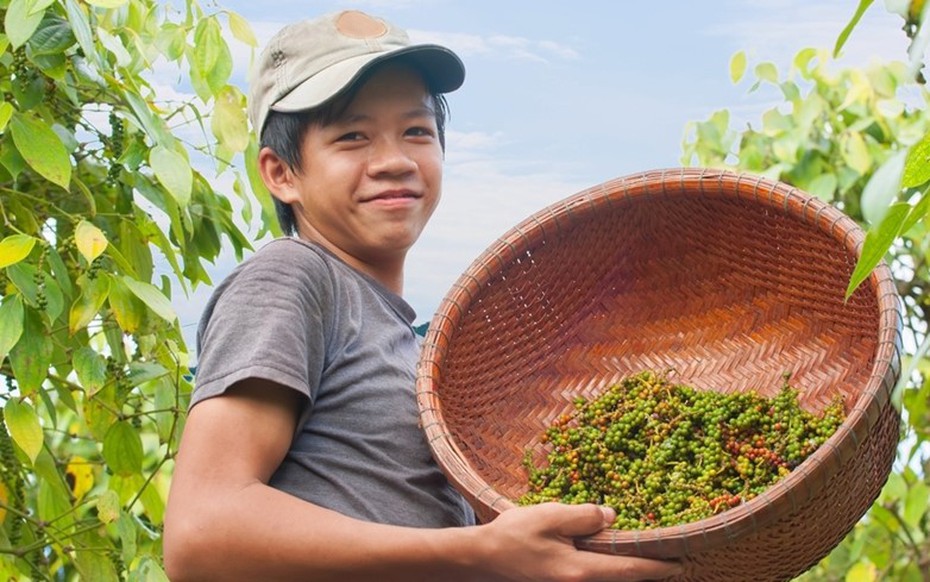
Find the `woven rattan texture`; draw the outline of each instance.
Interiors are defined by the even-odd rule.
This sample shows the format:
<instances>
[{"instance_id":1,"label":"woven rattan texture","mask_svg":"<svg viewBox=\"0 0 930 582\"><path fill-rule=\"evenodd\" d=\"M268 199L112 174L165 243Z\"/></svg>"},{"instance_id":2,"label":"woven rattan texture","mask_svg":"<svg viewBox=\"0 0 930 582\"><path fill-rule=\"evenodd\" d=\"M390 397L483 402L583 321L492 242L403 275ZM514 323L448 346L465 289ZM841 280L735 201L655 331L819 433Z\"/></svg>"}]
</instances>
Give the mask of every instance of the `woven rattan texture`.
<instances>
[{"instance_id":1,"label":"woven rattan texture","mask_svg":"<svg viewBox=\"0 0 930 582\"><path fill-rule=\"evenodd\" d=\"M604 532L578 543L594 551L687 559L689 570L682 580L787 580L821 559L863 515L887 478L896 449L899 421L888 396L899 374L901 314L889 270L881 265L847 302L843 297L863 239L858 226L840 212L784 184L717 171L684 169L658 171L622 178L585 191L537 213L510 231L477 259L450 290L430 326L419 367L417 385L421 421L438 462L484 520L491 520L526 489L526 474L520 462L529 447L540 460L546 452L538 437L554 418L571 409L574 396L591 396L623 377L646 369L674 371L674 379L705 390L777 392L786 373L802 392L802 406L818 411L838 393L844 395L849 419L819 451L766 494L716 517L680 527L638 532Z\"/></svg>"}]
</instances>

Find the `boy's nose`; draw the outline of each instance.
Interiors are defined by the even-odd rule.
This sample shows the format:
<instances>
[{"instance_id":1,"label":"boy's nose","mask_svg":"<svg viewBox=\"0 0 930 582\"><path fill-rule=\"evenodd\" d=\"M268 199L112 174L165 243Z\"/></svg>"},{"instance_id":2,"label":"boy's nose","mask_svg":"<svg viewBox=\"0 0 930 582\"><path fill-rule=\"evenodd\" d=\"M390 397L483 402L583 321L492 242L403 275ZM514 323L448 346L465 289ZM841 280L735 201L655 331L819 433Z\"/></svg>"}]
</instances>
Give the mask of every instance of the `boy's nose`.
<instances>
[{"instance_id":1,"label":"boy's nose","mask_svg":"<svg viewBox=\"0 0 930 582\"><path fill-rule=\"evenodd\" d=\"M369 149L368 170L371 175L386 174L402 174L414 171L417 167L416 161L406 152L402 144L392 139L380 139Z\"/></svg>"}]
</instances>

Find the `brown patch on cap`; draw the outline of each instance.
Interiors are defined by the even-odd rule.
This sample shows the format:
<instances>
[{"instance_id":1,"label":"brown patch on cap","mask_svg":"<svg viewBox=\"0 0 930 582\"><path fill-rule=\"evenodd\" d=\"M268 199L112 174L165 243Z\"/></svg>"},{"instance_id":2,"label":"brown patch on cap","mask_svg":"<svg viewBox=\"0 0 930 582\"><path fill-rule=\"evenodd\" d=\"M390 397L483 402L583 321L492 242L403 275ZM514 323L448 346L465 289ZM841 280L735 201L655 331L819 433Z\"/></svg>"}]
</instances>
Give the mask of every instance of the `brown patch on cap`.
<instances>
[{"instance_id":1,"label":"brown patch on cap","mask_svg":"<svg viewBox=\"0 0 930 582\"><path fill-rule=\"evenodd\" d=\"M367 39L380 37L387 33L387 27L382 21L377 20L366 14L356 11L347 11L340 14L336 20L336 29L342 34L349 37L359 39Z\"/></svg>"}]
</instances>

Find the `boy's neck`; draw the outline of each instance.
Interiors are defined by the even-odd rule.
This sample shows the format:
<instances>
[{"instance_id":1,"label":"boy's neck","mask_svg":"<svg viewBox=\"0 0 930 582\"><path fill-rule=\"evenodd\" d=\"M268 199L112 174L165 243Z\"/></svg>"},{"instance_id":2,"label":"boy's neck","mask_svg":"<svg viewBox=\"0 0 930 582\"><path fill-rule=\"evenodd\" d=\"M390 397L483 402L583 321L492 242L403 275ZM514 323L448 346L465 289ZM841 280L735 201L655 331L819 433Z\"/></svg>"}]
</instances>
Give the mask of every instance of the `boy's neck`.
<instances>
[{"instance_id":1,"label":"boy's neck","mask_svg":"<svg viewBox=\"0 0 930 582\"><path fill-rule=\"evenodd\" d=\"M313 237L301 235L302 239L319 245L325 248L331 253L353 268L373 278L390 291L400 297L403 293L405 255L394 257L381 257L376 264L374 261L366 262L324 241L317 240Z\"/></svg>"}]
</instances>

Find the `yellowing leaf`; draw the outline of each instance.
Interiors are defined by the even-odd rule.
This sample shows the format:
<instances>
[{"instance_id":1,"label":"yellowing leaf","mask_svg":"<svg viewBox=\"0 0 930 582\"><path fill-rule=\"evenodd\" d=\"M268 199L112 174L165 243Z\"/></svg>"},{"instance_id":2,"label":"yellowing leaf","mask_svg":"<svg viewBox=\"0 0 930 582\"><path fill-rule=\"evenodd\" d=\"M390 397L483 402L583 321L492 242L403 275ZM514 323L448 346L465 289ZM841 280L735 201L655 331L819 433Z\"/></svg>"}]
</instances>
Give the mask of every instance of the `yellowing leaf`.
<instances>
[{"instance_id":1,"label":"yellowing leaf","mask_svg":"<svg viewBox=\"0 0 930 582\"><path fill-rule=\"evenodd\" d=\"M4 405L4 419L12 439L28 457L33 464L43 446L44 434L37 414L29 403L12 398Z\"/></svg>"},{"instance_id":2,"label":"yellowing leaf","mask_svg":"<svg viewBox=\"0 0 930 582\"><path fill-rule=\"evenodd\" d=\"M858 561L848 571L843 582L875 582L877 579L877 570L875 565L867 561Z\"/></svg>"},{"instance_id":3,"label":"yellowing leaf","mask_svg":"<svg viewBox=\"0 0 930 582\"><path fill-rule=\"evenodd\" d=\"M78 250L89 263L98 257L107 248L108 242L103 232L98 227L83 219L77 226L74 233L75 243Z\"/></svg>"},{"instance_id":4,"label":"yellowing leaf","mask_svg":"<svg viewBox=\"0 0 930 582\"><path fill-rule=\"evenodd\" d=\"M739 82L742 78L747 68L747 60L746 53L741 50L734 54L730 61L730 74L731 80L734 84Z\"/></svg>"},{"instance_id":5,"label":"yellowing leaf","mask_svg":"<svg viewBox=\"0 0 930 582\"><path fill-rule=\"evenodd\" d=\"M82 288L81 294L74 302L69 313L69 329L72 334L86 327L99 312L109 294L109 277L99 275L93 279L85 279Z\"/></svg>"},{"instance_id":6,"label":"yellowing leaf","mask_svg":"<svg viewBox=\"0 0 930 582\"><path fill-rule=\"evenodd\" d=\"M26 114L16 113L11 117L10 128L11 134L16 148L27 163L39 174L51 182L57 184L67 191L70 182L72 169L70 157L65 146L59 137L44 120Z\"/></svg>"},{"instance_id":7,"label":"yellowing leaf","mask_svg":"<svg viewBox=\"0 0 930 582\"><path fill-rule=\"evenodd\" d=\"M249 23L242 16L237 13L231 11L227 13L229 20L229 26L234 38L250 46L254 47L258 47L258 42Z\"/></svg>"},{"instance_id":8,"label":"yellowing leaf","mask_svg":"<svg viewBox=\"0 0 930 582\"><path fill-rule=\"evenodd\" d=\"M33 248L36 242L36 238L26 235L18 234L5 237L0 243L0 269L17 263L27 257Z\"/></svg>"},{"instance_id":9,"label":"yellowing leaf","mask_svg":"<svg viewBox=\"0 0 930 582\"><path fill-rule=\"evenodd\" d=\"M219 142L235 152L243 152L249 144L249 134L247 117L244 106L245 99L240 90L228 84L215 95L215 103L211 119L211 129Z\"/></svg>"},{"instance_id":10,"label":"yellowing leaf","mask_svg":"<svg viewBox=\"0 0 930 582\"><path fill-rule=\"evenodd\" d=\"M7 488L5 484L0 480L0 525L2 525L5 520L7 513L6 507L9 502L9 493Z\"/></svg>"},{"instance_id":11,"label":"yellowing leaf","mask_svg":"<svg viewBox=\"0 0 930 582\"><path fill-rule=\"evenodd\" d=\"M873 161L864 138L858 133L849 133L843 141L841 154L844 160L849 167L861 175L868 173L871 168Z\"/></svg>"},{"instance_id":12,"label":"yellowing leaf","mask_svg":"<svg viewBox=\"0 0 930 582\"><path fill-rule=\"evenodd\" d=\"M98 518L104 523L110 523L116 520L120 514L120 502L118 494L111 490L107 490L98 497L97 506Z\"/></svg>"},{"instance_id":13,"label":"yellowing leaf","mask_svg":"<svg viewBox=\"0 0 930 582\"><path fill-rule=\"evenodd\" d=\"M118 324L127 333L133 333L137 331L143 320L145 307L139 299L129 289L121 279L114 278L111 283L109 297L109 305L115 316Z\"/></svg>"},{"instance_id":14,"label":"yellowing leaf","mask_svg":"<svg viewBox=\"0 0 930 582\"><path fill-rule=\"evenodd\" d=\"M65 476L68 484L76 501L80 501L83 497L94 485L94 476L93 467L87 459L77 455L72 457L65 469Z\"/></svg>"},{"instance_id":15,"label":"yellowing leaf","mask_svg":"<svg viewBox=\"0 0 930 582\"><path fill-rule=\"evenodd\" d=\"M193 175L191 167L187 159L179 153L163 146L159 145L152 149L149 158L149 163L153 170L157 179L174 198L180 206L186 207L190 201L193 184Z\"/></svg>"}]
</instances>

